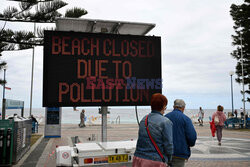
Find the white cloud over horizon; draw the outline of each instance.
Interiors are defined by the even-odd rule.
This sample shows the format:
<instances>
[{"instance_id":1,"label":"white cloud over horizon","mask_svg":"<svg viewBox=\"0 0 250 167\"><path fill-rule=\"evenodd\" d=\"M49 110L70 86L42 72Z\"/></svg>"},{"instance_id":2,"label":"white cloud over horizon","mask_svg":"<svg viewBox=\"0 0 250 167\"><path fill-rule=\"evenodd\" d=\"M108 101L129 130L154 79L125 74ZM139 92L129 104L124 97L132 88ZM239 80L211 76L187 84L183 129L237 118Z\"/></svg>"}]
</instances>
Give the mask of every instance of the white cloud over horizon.
<instances>
[{"instance_id":1,"label":"white cloud over horizon","mask_svg":"<svg viewBox=\"0 0 250 167\"><path fill-rule=\"evenodd\" d=\"M129 0L125 1L117 0L111 0L107 1L99 0L77 0L73 1L65 0L70 4L59 11L76 6L85 8L89 13L82 18L110 20L119 20L123 21L155 23L156 27L148 35L161 36L162 48L162 64L163 92L169 99L169 101L171 107L175 98L183 98L187 103L189 108L196 108L201 107L214 109L219 103L229 109L231 108L231 99L230 80L229 71L235 70L236 61L229 55L233 49L231 35L234 34L233 26L233 22L229 12L232 3L240 3L236 0L229 1L227 0L185 0L181 1L161 0L148 1L142 0ZM25 108L29 106L32 49L18 52L4 52L1 60L6 60L8 64L7 75L8 86L13 89L10 91L6 90L6 98L16 99L25 101ZM33 95L33 107L42 107L43 54L43 47L36 47L35 54L35 65ZM243 87L234 81L234 104L236 109L242 107L240 90ZM24 28L33 31L33 24L22 24L22 26L17 26L13 23L8 23L7 27L17 29ZM3 2L0 2L0 11L3 11ZM12 5L14 2L5 1L5 3ZM246 103L246 108L250 109L250 104ZM0 29L4 23L0 22Z\"/></svg>"}]
</instances>

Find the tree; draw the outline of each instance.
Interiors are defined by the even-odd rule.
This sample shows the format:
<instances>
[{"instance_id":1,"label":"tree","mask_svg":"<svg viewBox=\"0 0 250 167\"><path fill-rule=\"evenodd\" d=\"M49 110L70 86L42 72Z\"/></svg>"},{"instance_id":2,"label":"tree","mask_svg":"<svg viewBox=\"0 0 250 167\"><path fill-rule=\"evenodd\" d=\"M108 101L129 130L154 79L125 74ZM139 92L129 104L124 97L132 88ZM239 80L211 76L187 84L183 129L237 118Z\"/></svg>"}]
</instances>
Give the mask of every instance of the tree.
<instances>
[{"instance_id":1,"label":"tree","mask_svg":"<svg viewBox=\"0 0 250 167\"><path fill-rule=\"evenodd\" d=\"M29 49L39 45L43 45L43 30L38 28L38 32L35 36L34 32L25 30L21 31L14 31L10 29L5 29L7 22L14 22L18 23L22 22L22 23L26 22L41 23L54 23L57 17L70 17L78 18L88 13L85 9L74 7L76 8L66 10L65 14L64 16L57 11L68 4L60 0L11 0L19 2L19 8L15 7L8 7L1 13L0 11L0 21L3 21L4 23L3 27L0 28L0 57L3 51L20 50ZM6 62L1 61L0 64L0 71L6 64ZM7 82L0 79L0 84Z\"/></svg>"},{"instance_id":2,"label":"tree","mask_svg":"<svg viewBox=\"0 0 250 167\"><path fill-rule=\"evenodd\" d=\"M236 35L232 35L233 43L232 41L233 46L236 46L236 49L232 51L231 55L238 61L236 67L236 72L237 76L236 80L238 83L242 83L242 74L241 51L241 47L242 45L243 62L243 66L244 84L248 86L247 87L245 93L250 94L250 0L244 0L243 4L239 5L232 4L230 8L230 13L234 22L235 25L233 27L235 31ZM250 102L250 98L248 96L246 101Z\"/></svg>"}]
</instances>

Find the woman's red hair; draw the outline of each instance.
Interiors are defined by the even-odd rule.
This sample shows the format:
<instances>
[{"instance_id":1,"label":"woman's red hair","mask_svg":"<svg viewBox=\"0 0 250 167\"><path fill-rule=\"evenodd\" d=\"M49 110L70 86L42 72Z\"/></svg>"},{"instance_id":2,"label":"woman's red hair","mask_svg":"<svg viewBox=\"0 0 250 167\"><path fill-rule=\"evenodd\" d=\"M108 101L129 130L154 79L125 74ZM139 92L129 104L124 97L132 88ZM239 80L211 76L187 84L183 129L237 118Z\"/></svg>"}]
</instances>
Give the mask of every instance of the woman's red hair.
<instances>
[{"instance_id":1,"label":"woman's red hair","mask_svg":"<svg viewBox=\"0 0 250 167\"><path fill-rule=\"evenodd\" d=\"M168 102L167 98L163 95L159 93L156 93L152 95L151 100L151 110L154 110L159 111L163 110L166 105L168 104Z\"/></svg>"}]
</instances>

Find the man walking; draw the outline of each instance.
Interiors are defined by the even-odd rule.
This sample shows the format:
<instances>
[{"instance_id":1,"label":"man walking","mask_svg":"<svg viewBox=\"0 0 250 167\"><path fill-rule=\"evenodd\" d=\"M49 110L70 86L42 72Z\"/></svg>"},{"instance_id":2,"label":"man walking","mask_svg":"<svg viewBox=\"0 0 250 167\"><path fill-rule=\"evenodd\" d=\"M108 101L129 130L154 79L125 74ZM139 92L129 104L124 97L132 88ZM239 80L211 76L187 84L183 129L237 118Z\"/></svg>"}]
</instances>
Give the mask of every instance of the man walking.
<instances>
[{"instance_id":1,"label":"man walking","mask_svg":"<svg viewBox=\"0 0 250 167\"><path fill-rule=\"evenodd\" d=\"M85 111L83 108L82 111L80 114L80 122L79 126L80 128L85 127Z\"/></svg>"},{"instance_id":2,"label":"man walking","mask_svg":"<svg viewBox=\"0 0 250 167\"><path fill-rule=\"evenodd\" d=\"M188 117L183 113L185 108L185 102L181 99L176 99L174 102L174 110L171 112L165 115L168 118L172 121L173 125L173 135L174 153L172 159L172 165L175 167L184 167L185 165L185 161L189 158L191 154L190 147L194 146L197 138L197 135L193 125L191 119Z\"/></svg>"},{"instance_id":3,"label":"man walking","mask_svg":"<svg viewBox=\"0 0 250 167\"><path fill-rule=\"evenodd\" d=\"M200 107L198 115L199 117L198 122L199 120L199 125L202 126L203 126L204 113L204 109L203 111L202 107Z\"/></svg>"}]
</instances>

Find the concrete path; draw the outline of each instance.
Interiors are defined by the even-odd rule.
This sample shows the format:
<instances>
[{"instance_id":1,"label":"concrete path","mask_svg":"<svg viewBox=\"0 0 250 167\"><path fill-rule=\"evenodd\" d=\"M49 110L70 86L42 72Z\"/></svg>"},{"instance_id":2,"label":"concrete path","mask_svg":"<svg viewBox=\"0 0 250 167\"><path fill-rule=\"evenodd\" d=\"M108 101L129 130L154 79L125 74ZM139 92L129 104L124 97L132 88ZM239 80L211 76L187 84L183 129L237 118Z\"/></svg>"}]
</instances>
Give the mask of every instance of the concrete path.
<instances>
[{"instance_id":1,"label":"concrete path","mask_svg":"<svg viewBox=\"0 0 250 167\"><path fill-rule=\"evenodd\" d=\"M223 130L222 146L218 146L216 138L213 139L210 132L209 125L206 125L202 127L195 125L196 130L198 135L198 139L196 143L195 147L192 148L192 156L186 164L186 166L191 167L206 167L213 166L226 167L231 166L235 167L242 166L250 167L250 131L232 130ZM36 146L30 154L30 156L25 156L27 160L21 160L22 164L18 164L15 166L26 166L30 165L29 162L36 163L36 167L43 167L45 166L50 167L56 166L55 154L55 150L56 146L68 145L72 146L76 135L81 142L96 142L101 141L101 126L88 126L84 128L80 128L76 125L62 125L62 138L53 138L49 140L45 139L40 140L41 144L36 144ZM138 125L135 124L131 125L126 125L108 125L108 141L127 140L136 140L138 132ZM39 128L39 133L43 133L45 127L41 126ZM41 155L39 156L35 156L32 154Z\"/></svg>"},{"instance_id":2,"label":"concrete path","mask_svg":"<svg viewBox=\"0 0 250 167\"><path fill-rule=\"evenodd\" d=\"M250 161L250 140L248 139L227 138L223 138L222 140L222 144L220 147L216 139L212 139L212 137L198 137L198 139L195 146L191 149L192 154L190 160L202 160L202 161L206 160L215 161L213 160L221 161L219 160L226 161L243 160Z\"/></svg>"}]
</instances>

